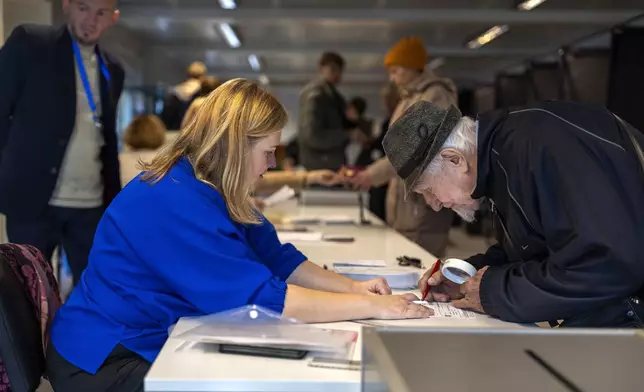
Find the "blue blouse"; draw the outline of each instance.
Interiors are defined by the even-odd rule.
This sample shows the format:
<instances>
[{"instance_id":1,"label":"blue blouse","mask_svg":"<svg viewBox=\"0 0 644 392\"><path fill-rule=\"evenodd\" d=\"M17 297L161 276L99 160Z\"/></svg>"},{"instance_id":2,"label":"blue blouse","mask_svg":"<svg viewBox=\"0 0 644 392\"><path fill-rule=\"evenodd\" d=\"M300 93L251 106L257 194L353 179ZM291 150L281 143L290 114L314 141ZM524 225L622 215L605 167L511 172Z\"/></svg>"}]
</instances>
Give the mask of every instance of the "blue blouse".
<instances>
[{"instance_id":1,"label":"blue blouse","mask_svg":"<svg viewBox=\"0 0 644 392\"><path fill-rule=\"evenodd\" d=\"M197 180L189 162L184 157L155 185L136 179L130 182L109 206L97 228L87 268L67 301L57 313L51 330L51 341L58 352L72 364L92 374L96 372L113 349L119 343L153 363L168 336L168 328L182 317L212 314L252 303L282 313L287 287L285 281L306 258L290 244L282 245L272 224L266 221L258 225L242 225L231 221L223 198L215 189Z\"/></svg>"}]
</instances>

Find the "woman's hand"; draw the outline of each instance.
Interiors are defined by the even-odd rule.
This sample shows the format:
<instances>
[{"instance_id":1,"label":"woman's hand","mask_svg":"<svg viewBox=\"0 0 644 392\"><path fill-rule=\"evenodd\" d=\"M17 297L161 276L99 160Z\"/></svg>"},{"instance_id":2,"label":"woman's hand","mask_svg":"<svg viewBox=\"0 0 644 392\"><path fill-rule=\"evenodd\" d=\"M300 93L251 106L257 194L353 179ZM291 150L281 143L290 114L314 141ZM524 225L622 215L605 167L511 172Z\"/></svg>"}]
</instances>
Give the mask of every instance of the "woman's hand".
<instances>
[{"instance_id":1,"label":"woman's hand","mask_svg":"<svg viewBox=\"0 0 644 392\"><path fill-rule=\"evenodd\" d=\"M384 278L379 278L366 281L353 281L352 293L358 294L375 295L390 295L392 292L391 288Z\"/></svg>"},{"instance_id":2,"label":"woman's hand","mask_svg":"<svg viewBox=\"0 0 644 392\"><path fill-rule=\"evenodd\" d=\"M335 185L341 182L341 180L337 174L332 171L328 170L314 170L314 171L308 171L306 180L307 184L313 184L329 186Z\"/></svg>"},{"instance_id":3,"label":"woman's hand","mask_svg":"<svg viewBox=\"0 0 644 392\"><path fill-rule=\"evenodd\" d=\"M374 307L374 314L373 318L382 319L403 319L426 318L431 316L434 314L433 310L422 305L416 304L412 301L418 301L419 299L415 294L404 294L402 295L393 295L371 296L369 297Z\"/></svg>"}]
</instances>

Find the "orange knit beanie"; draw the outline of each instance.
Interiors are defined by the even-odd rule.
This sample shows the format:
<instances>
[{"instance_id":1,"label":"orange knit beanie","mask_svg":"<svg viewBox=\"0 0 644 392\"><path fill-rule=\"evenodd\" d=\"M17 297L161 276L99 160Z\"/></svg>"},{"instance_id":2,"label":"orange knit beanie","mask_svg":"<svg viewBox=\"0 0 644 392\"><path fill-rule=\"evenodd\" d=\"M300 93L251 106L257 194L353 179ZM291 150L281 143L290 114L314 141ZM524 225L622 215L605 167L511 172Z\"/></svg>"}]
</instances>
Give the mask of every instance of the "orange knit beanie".
<instances>
[{"instance_id":1,"label":"orange knit beanie","mask_svg":"<svg viewBox=\"0 0 644 392\"><path fill-rule=\"evenodd\" d=\"M417 37L406 37L397 42L389 51L385 56L384 65L387 67L395 65L418 70L423 70L428 60L429 55L423 44L421 39Z\"/></svg>"}]
</instances>

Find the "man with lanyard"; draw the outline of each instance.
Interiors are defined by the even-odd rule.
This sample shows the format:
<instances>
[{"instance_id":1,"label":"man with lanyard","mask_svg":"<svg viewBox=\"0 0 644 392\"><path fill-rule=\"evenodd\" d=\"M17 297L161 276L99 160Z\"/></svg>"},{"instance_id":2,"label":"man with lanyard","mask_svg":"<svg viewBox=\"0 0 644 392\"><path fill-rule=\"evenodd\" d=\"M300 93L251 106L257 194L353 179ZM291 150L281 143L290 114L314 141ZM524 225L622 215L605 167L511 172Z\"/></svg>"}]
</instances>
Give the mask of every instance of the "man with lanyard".
<instances>
[{"instance_id":1,"label":"man with lanyard","mask_svg":"<svg viewBox=\"0 0 644 392\"><path fill-rule=\"evenodd\" d=\"M62 0L68 24L59 28L30 25L17 26L0 51L0 194L0 212L6 216L7 235L10 242L33 245L43 252L49 260L56 246L61 244L67 256L76 283L86 265L95 230L105 208L120 190L120 183L115 116L124 78L124 70L97 46L98 38L118 19L117 0Z\"/></svg>"}]
</instances>

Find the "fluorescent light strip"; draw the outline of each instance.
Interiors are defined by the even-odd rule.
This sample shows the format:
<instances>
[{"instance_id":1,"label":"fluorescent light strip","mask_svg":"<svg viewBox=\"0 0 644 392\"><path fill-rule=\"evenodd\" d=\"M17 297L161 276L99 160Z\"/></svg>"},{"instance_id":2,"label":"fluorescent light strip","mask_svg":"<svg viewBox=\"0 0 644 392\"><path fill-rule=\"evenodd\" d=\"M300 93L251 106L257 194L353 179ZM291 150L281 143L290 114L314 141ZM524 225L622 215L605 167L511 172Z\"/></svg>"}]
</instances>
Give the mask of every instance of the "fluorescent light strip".
<instances>
[{"instance_id":1,"label":"fluorescent light strip","mask_svg":"<svg viewBox=\"0 0 644 392\"><path fill-rule=\"evenodd\" d=\"M445 58L441 57L433 59L429 62L427 67L431 70L435 70L439 68L445 64Z\"/></svg>"},{"instance_id":2,"label":"fluorescent light strip","mask_svg":"<svg viewBox=\"0 0 644 392\"><path fill-rule=\"evenodd\" d=\"M546 1L547 0L527 0L520 3L517 7L518 9L522 11L529 11L537 7Z\"/></svg>"},{"instance_id":3,"label":"fluorescent light strip","mask_svg":"<svg viewBox=\"0 0 644 392\"><path fill-rule=\"evenodd\" d=\"M156 19L156 25L160 30L164 31L164 32L168 30L169 26L169 22L168 18L160 17Z\"/></svg>"},{"instance_id":4,"label":"fluorescent light strip","mask_svg":"<svg viewBox=\"0 0 644 392\"><path fill-rule=\"evenodd\" d=\"M237 7L237 6L234 0L219 0L219 5L220 3L221 8L230 10L231 9L236 9Z\"/></svg>"},{"instance_id":5,"label":"fluorescent light strip","mask_svg":"<svg viewBox=\"0 0 644 392\"><path fill-rule=\"evenodd\" d=\"M242 45L237 35L229 23L220 23L220 30L225 39L230 47L234 48L238 48Z\"/></svg>"},{"instance_id":6,"label":"fluorescent light strip","mask_svg":"<svg viewBox=\"0 0 644 392\"><path fill-rule=\"evenodd\" d=\"M467 43L467 47L471 49L475 49L487 44L501 35L505 33L509 30L509 25L498 25L491 28L477 38L472 40Z\"/></svg>"},{"instance_id":7,"label":"fluorescent light strip","mask_svg":"<svg viewBox=\"0 0 644 392\"><path fill-rule=\"evenodd\" d=\"M250 65L253 70L257 72L261 70L261 66L260 61L257 55L253 54L251 54L248 56L248 60Z\"/></svg>"}]
</instances>

